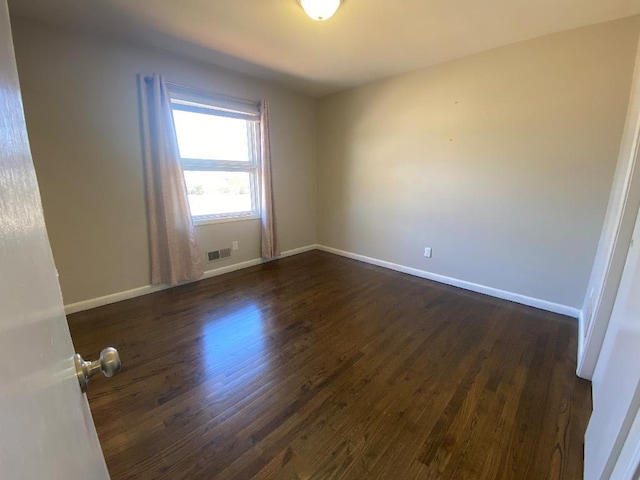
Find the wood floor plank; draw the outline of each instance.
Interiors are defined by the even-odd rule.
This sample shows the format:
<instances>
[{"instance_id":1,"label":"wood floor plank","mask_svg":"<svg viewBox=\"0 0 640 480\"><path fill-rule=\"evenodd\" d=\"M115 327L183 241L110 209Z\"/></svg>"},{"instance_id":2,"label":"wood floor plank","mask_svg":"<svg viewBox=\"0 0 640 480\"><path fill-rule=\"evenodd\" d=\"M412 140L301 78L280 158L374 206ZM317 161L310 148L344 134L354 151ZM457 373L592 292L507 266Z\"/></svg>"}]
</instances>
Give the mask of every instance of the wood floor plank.
<instances>
[{"instance_id":1,"label":"wood floor plank","mask_svg":"<svg viewBox=\"0 0 640 480\"><path fill-rule=\"evenodd\" d=\"M120 349L124 370L115 378L93 380L87 394L112 480L135 479L247 479L581 479L583 438L591 407L589 383L574 376L578 329L573 319L450 287L316 251L69 316L70 327L76 349L90 359L108 344Z\"/></svg>"}]
</instances>

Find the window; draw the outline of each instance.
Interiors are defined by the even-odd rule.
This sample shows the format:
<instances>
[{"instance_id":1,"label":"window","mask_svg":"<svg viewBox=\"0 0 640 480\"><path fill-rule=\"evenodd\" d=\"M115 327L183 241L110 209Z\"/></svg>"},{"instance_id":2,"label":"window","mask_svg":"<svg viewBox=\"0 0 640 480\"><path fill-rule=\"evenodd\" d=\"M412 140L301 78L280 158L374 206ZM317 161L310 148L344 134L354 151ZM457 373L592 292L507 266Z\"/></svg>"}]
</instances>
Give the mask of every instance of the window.
<instances>
[{"instance_id":1,"label":"window","mask_svg":"<svg viewBox=\"0 0 640 480\"><path fill-rule=\"evenodd\" d=\"M208 223L226 220L255 218L260 215L259 173L260 153L260 117L258 104L220 97L199 95L174 89L171 93L172 111L191 213L194 223Z\"/></svg>"}]
</instances>

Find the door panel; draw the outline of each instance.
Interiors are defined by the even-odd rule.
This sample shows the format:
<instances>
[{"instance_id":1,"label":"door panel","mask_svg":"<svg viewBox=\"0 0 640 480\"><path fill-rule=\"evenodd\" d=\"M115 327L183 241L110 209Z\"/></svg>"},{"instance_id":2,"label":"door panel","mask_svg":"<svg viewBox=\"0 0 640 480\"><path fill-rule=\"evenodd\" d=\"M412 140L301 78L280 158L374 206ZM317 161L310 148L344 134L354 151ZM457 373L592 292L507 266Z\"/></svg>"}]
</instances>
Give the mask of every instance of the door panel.
<instances>
[{"instance_id":1,"label":"door panel","mask_svg":"<svg viewBox=\"0 0 640 480\"><path fill-rule=\"evenodd\" d=\"M0 365L0 463L3 479L88 479L103 480L109 478L86 398L80 391L74 368L73 355L74 351L64 313L60 289L44 222L39 192L29 149L16 69L6 0L0 0L0 350L2 354Z\"/></svg>"}]
</instances>

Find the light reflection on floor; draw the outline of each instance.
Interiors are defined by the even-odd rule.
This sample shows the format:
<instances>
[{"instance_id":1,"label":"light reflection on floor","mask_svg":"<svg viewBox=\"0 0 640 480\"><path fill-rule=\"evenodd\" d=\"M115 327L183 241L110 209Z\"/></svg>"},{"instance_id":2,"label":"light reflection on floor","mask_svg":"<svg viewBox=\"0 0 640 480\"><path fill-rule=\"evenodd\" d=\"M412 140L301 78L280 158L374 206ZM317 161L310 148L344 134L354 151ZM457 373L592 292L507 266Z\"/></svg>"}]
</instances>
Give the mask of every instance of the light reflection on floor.
<instances>
[{"instance_id":1,"label":"light reflection on floor","mask_svg":"<svg viewBox=\"0 0 640 480\"><path fill-rule=\"evenodd\" d=\"M258 304L251 303L242 305L235 309L225 308L225 312L221 314L212 313L207 322L203 327L202 345L203 359L203 368L207 379L216 378L215 385L219 387L228 383L225 379L233 376L238 388L256 379L268 365L266 358L266 344L263 315ZM247 369L247 374L243 376L241 371Z\"/></svg>"}]
</instances>

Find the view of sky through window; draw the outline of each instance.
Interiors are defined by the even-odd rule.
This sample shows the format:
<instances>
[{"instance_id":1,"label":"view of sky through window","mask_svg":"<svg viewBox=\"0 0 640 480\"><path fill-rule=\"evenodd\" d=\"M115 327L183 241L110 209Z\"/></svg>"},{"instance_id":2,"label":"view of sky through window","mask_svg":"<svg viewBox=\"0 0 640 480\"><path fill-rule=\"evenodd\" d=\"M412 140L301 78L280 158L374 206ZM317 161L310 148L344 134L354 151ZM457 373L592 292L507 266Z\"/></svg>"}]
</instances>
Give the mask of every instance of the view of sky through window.
<instances>
[{"instance_id":1,"label":"view of sky through window","mask_svg":"<svg viewBox=\"0 0 640 480\"><path fill-rule=\"evenodd\" d=\"M249 147L247 125L246 120L223 117L179 110L174 110L173 114L181 157L185 159L202 159L236 161L249 161Z\"/></svg>"},{"instance_id":2,"label":"view of sky through window","mask_svg":"<svg viewBox=\"0 0 640 480\"><path fill-rule=\"evenodd\" d=\"M224 167L212 169L217 166L214 161L251 162L249 135L250 124L246 120L223 117L207 114L178 110L173 110L174 121L180 154L183 160L202 160L202 170L198 169L197 163L190 162L189 167L183 170L192 217L223 215L246 214L253 211L252 194L252 174L248 171L224 171Z\"/></svg>"}]
</instances>

